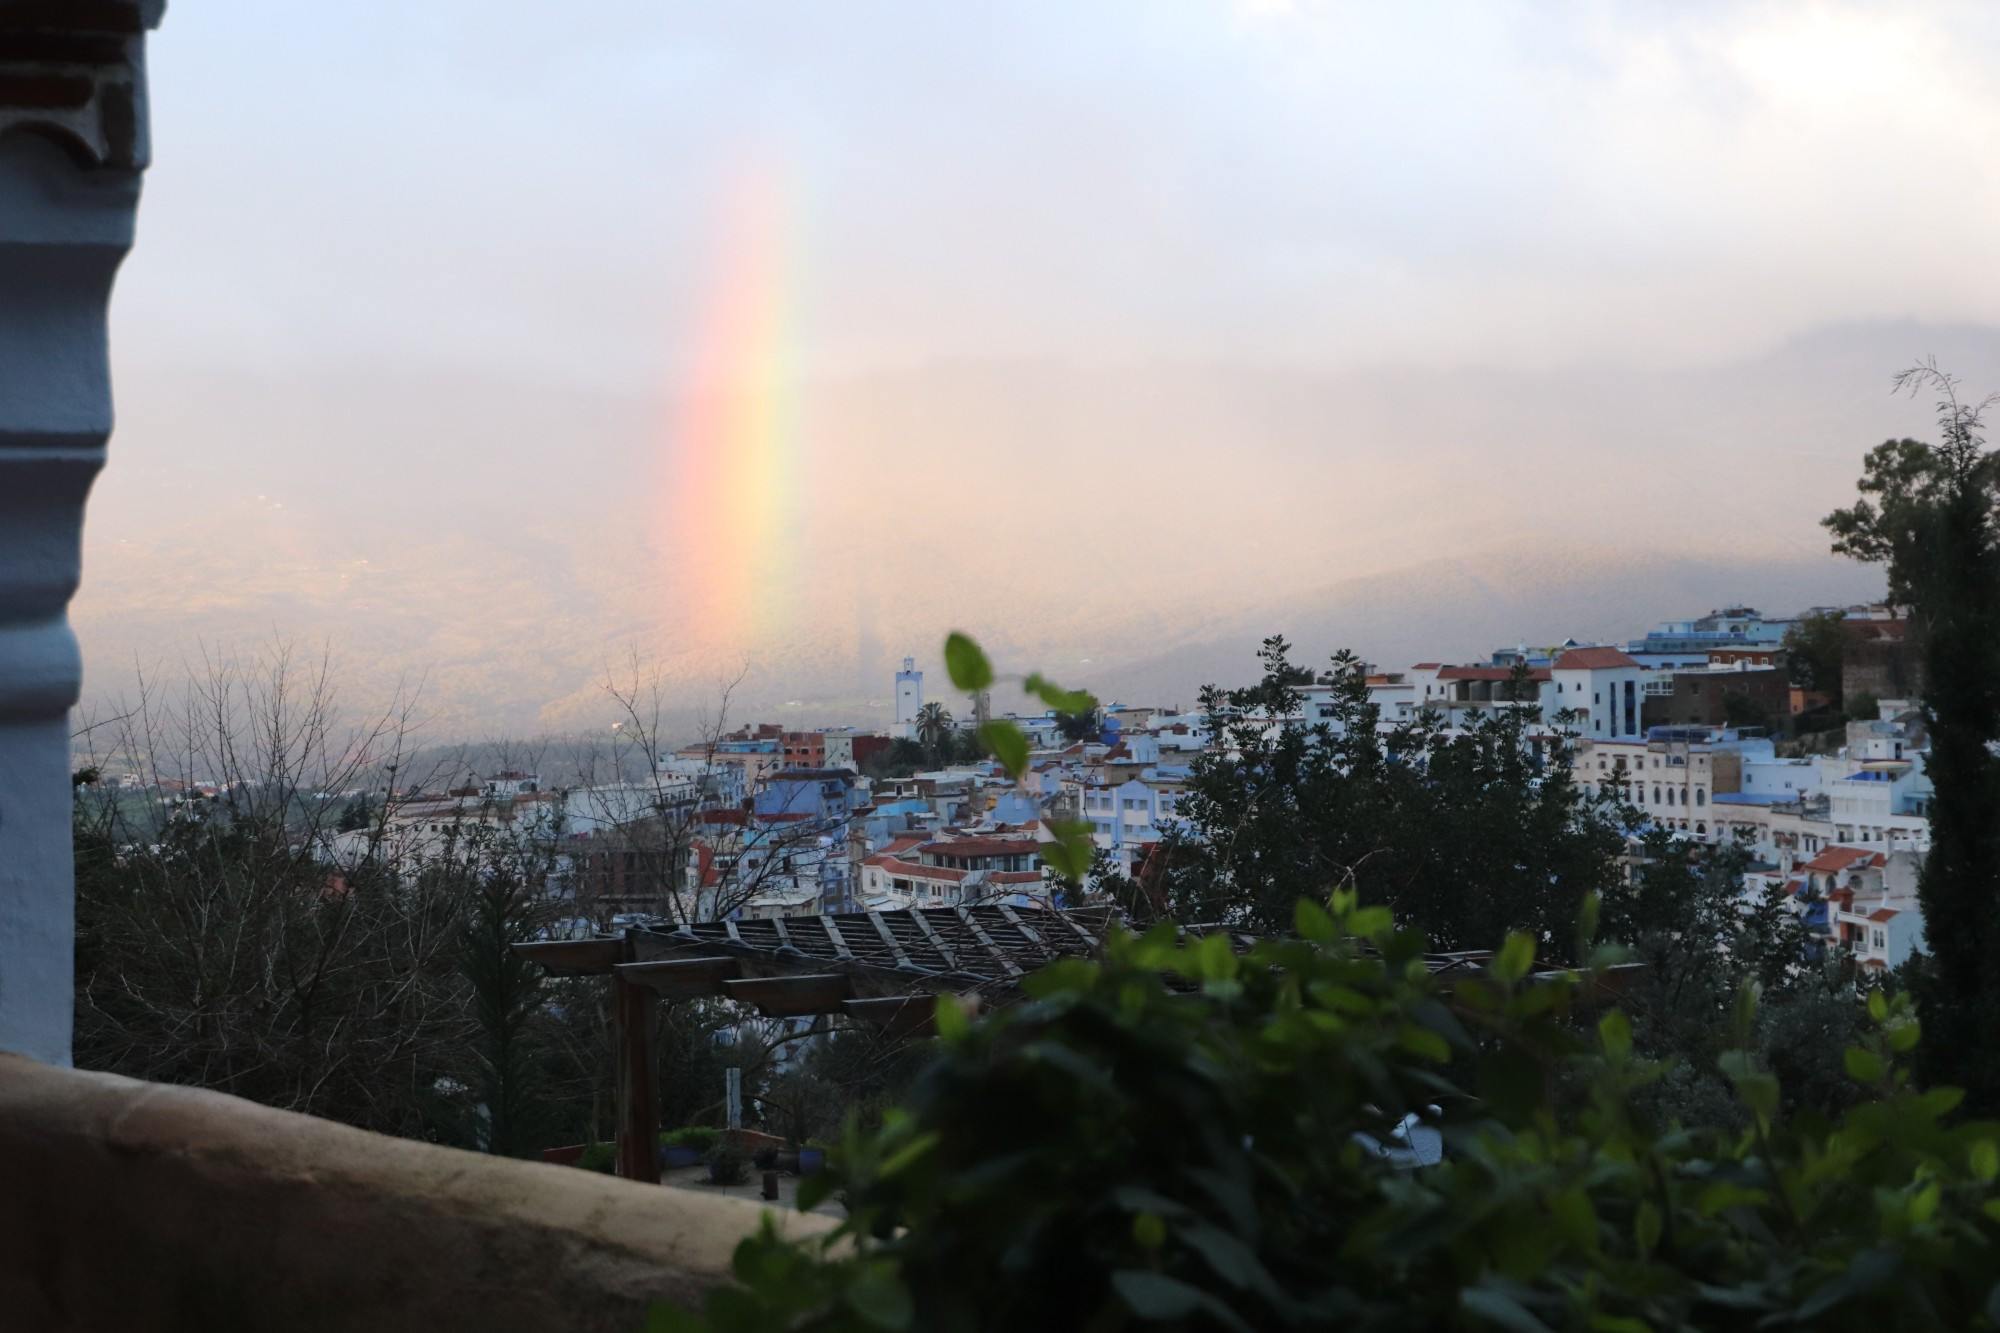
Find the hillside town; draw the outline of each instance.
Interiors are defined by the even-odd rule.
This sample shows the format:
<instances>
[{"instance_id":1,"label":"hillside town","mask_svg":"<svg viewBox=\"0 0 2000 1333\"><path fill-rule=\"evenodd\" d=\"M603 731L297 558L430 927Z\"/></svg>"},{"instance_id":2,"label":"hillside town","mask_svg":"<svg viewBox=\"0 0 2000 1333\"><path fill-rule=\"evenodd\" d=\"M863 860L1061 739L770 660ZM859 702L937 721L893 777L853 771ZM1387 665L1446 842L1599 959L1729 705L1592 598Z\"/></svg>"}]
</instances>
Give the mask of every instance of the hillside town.
<instances>
[{"instance_id":1,"label":"hillside town","mask_svg":"<svg viewBox=\"0 0 2000 1333\"><path fill-rule=\"evenodd\" d=\"M1018 782L970 741L988 701L974 698L959 718L926 694L924 674L907 658L896 677L895 722L885 731L752 724L655 756L650 774L613 783L560 786L512 769L443 792L402 791L330 838L331 859L469 853L499 836L548 849L596 922L744 920L986 904L1027 911L1089 896L1092 885L1064 885L1038 853L1057 825L1088 824L1099 875L1141 876L1164 840L1192 835L1179 816L1195 760L1211 747L1210 719L1198 709L1109 701L1090 717L1007 713L1033 749ZM1634 844L1650 830L1701 845L1732 842L1746 852L1745 903L1779 886L1821 948L1841 951L1860 969L1895 968L1924 944L1916 871L1929 845L1927 739L1914 699L1917 668L1903 619L1879 605L1808 612L1839 625L1845 644L1837 680L1815 679L1789 658L1788 635L1800 622L1738 607L1660 626L1632 642L1506 646L1483 661L1366 669L1366 695L1384 731L1419 722L1452 734L1501 709L1536 709L1526 734L1539 746L1566 740L1581 795L1630 805ZM1295 712L1266 719L1272 728L1335 728L1334 683L1327 677L1297 683Z\"/></svg>"}]
</instances>

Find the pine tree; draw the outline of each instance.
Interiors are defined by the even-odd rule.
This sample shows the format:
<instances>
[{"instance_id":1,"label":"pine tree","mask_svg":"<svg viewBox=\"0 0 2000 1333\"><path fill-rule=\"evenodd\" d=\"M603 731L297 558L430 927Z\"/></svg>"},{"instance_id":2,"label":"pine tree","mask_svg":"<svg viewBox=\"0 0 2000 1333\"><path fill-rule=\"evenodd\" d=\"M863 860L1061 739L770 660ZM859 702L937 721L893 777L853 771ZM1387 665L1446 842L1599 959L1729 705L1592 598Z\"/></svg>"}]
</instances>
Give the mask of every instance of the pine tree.
<instances>
[{"instance_id":1,"label":"pine tree","mask_svg":"<svg viewBox=\"0 0 2000 1333\"><path fill-rule=\"evenodd\" d=\"M1922 705L1930 739L1931 845L1919 885L1930 964L1918 972L1916 988L1923 1022L1920 1070L1927 1081L1965 1087L1970 1109L1985 1115L2000 1111L2000 921L2000 760L1992 747L2000 738L2000 458L1984 450L1982 414L1994 399L1974 405L1959 402L1956 381L1928 363L1898 376L1898 389L1936 389L1942 442L1890 441L1870 452L1861 481L1862 501L1825 519L1836 552L1887 565L1891 595L1912 608L1913 629L1922 636L1927 679Z\"/></svg>"}]
</instances>

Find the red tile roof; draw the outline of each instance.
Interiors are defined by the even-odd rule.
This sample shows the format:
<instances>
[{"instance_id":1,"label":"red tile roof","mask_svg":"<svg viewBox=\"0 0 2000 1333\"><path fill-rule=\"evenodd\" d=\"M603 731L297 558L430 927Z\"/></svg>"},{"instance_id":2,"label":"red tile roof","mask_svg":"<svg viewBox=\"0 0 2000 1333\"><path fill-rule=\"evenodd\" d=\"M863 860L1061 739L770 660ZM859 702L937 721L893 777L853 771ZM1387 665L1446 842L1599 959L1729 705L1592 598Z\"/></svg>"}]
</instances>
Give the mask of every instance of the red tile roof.
<instances>
[{"instance_id":1,"label":"red tile roof","mask_svg":"<svg viewBox=\"0 0 2000 1333\"><path fill-rule=\"evenodd\" d=\"M968 838L940 839L925 844L923 849L934 854L967 857L983 857L1031 854L1036 850L1037 841L1034 837L1002 838L966 837Z\"/></svg>"},{"instance_id":2,"label":"red tile roof","mask_svg":"<svg viewBox=\"0 0 2000 1333\"><path fill-rule=\"evenodd\" d=\"M1510 680L1513 674L1512 668L1491 666L1447 666L1438 669L1438 678L1442 680L1462 680L1504 682ZM1530 668L1526 673L1526 679L1533 681L1545 681L1551 678L1547 668Z\"/></svg>"},{"instance_id":3,"label":"red tile roof","mask_svg":"<svg viewBox=\"0 0 2000 1333\"><path fill-rule=\"evenodd\" d=\"M1622 667L1638 667L1637 661L1620 649L1608 647L1572 648L1559 656L1554 667L1559 670L1590 669L1604 669Z\"/></svg>"},{"instance_id":4,"label":"red tile roof","mask_svg":"<svg viewBox=\"0 0 2000 1333\"><path fill-rule=\"evenodd\" d=\"M1867 866L1880 866L1886 863L1880 853L1873 853L1864 849L1842 846L1835 846L1827 849L1801 868L1810 872L1833 873L1852 868Z\"/></svg>"},{"instance_id":5,"label":"red tile roof","mask_svg":"<svg viewBox=\"0 0 2000 1333\"><path fill-rule=\"evenodd\" d=\"M1877 923L1885 923L1898 914L1900 909L1888 908L1883 908L1869 914L1867 920Z\"/></svg>"}]
</instances>

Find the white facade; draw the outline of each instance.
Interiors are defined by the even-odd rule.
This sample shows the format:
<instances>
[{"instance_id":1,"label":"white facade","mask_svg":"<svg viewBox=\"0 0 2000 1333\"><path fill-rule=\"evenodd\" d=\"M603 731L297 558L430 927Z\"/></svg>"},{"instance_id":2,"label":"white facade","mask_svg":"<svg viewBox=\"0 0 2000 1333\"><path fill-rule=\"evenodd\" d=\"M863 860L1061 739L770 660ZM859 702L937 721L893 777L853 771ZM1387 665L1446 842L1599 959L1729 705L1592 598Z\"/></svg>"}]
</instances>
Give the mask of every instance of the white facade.
<instances>
[{"instance_id":1,"label":"white facade","mask_svg":"<svg viewBox=\"0 0 2000 1333\"><path fill-rule=\"evenodd\" d=\"M1641 720L1644 670L1634 659L1616 649L1586 648L1564 652L1549 669L1550 681L1542 686L1541 699L1544 720L1552 721L1558 711L1569 710L1579 715L1578 730L1583 737L1611 739L1644 737L1645 731Z\"/></svg>"},{"instance_id":2,"label":"white facade","mask_svg":"<svg viewBox=\"0 0 2000 1333\"><path fill-rule=\"evenodd\" d=\"M896 674L895 718L891 731L892 736L901 739L913 738L918 714L923 707L923 673L915 668L914 658L906 657L903 661L903 669Z\"/></svg>"}]
</instances>

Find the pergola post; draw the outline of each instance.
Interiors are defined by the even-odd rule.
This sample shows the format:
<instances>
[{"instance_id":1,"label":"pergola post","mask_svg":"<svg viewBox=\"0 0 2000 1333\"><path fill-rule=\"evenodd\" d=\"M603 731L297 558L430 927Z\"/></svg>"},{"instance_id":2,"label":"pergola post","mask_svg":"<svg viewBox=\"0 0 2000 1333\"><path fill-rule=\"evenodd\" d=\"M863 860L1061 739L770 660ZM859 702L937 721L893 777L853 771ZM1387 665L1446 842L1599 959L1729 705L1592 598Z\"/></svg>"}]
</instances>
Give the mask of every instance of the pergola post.
<instances>
[{"instance_id":1,"label":"pergola post","mask_svg":"<svg viewBox=\"0 0 2000 1333\"><path fill-rule=\"evenodd\" d=\"M614 1029L617 1100L617 1174L629 1180L659 1183L659 1111L653 1038L657 1006L653 990L633 983L613 971L610 998Z\"/></svg>"}]
</instances>

